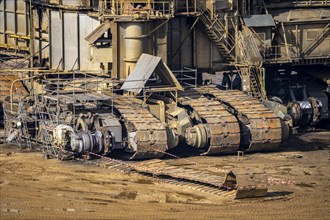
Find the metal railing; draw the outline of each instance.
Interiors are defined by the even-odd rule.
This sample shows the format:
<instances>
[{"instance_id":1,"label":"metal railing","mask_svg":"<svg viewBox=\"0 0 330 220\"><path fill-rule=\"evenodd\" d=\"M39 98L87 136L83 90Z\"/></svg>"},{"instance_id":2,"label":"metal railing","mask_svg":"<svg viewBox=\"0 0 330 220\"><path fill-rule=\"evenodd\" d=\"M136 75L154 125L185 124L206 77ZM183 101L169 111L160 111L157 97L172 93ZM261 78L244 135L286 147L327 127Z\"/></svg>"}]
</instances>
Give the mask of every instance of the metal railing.
<instances>
[{"instance_id":1,"label":"metal railing","mask_svg":"<svg viewBox=\"0 0 330 220\"><path fill-rule=\"evenodd\" d=\"M159 17L167 15L174 16L174 6L171 0L164 1L142 0L133 1L121 0L105 0L103 4L100 9L100 14L108 16L118 16L123 15L130 16L134 16L134 14L145 14L149 17Z\"/></svg>"},{"instance_id":2,"label":"metal railing","mask_svg":"<svg viewBox=\"0 0 330 220\"><path fill-rule=\"evenodd\" d=\"M50 113L48 109L44 112L39 112L39 114L44 114L50 119L57 125L63 122L60 117L61 111L60 102L67 102L67 104L71 104L73 109L73 118L75 118L75 106L77 102L81 103L86 102L86 100L78 98L78 94L86 97L88 93L101 93L101 88L99 85L102 81L100 77L96 75L91 75L87 73L83 73L81 72L72 74L72 78L68 79L60 77L60 71L56 78L49 78L41 80L42 91L40 95L41 99L45 101L46 100L49 105L48 107L52 106L56 108L56 113Z\"/></svg>"},{"instance_id":3,"label":"metal railing","mask_svg":"<svg viewBox=\"0 0 330 220\"><path fill-rule=\"evenodd\" d=\"M286 47L285 45L279 45L277 46L273 46L265 48L261 48L260 51L261 54L264 59L264 61L269 62L292 61L293 59L297 59L299 58L299 54L298 49L296 46L289 45ZM287 47L288 48L289 54L287 51Z\"/></svg>"},{"instance_id":4,"label":"metal railing","mask_svg":"<svg viewBox=\"0 0 330 220\"><path fill-rule=\"evenodd\" d=\"M330 4L330 1L328 0L297 0L293 1L295 5L300 6L326 6Z\"/></svg>"},{"instance_id":5,"label":"metal railing","mask_svg":"<svg viewBox=\"0 0 330 220\"><path fill-rule=\"evenodd\" d=\"M185 67L181 70L174 70L172 71L173 73L176 77L179 82L182 86L184 88L196 88L197 86L197 69L193 69L186 67Z\"/></svg>"}]
</instances>

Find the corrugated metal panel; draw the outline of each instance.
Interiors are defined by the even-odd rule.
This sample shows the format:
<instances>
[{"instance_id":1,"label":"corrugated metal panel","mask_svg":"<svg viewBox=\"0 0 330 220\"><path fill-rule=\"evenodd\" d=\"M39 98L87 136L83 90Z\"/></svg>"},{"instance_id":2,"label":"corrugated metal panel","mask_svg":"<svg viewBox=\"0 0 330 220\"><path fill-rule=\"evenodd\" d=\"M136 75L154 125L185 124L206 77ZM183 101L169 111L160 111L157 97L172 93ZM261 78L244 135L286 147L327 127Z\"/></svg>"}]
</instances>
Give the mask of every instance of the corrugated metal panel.
<instances>
[{"instance_id":1,"label":"corrugated metal panel","mask_svg":"<svg viewBox=\"0 0 330 220\"><path fill-rule=\"evenodd\" d=\"M80 0L62 0L62 5L76 6L80 6L81 5Z\"/></svg>"},{"instance_id":2,"label":"corrugated metal panel","mask_svg":"<svg viewBox=\"0 0 330 220\"><path fill-rule=\"evenodd\" d=\"M243 18L245 23L247 27L266 27L275 26L275 23L273 19L272 15L268 14L263 14L265 15L254 15L244 16Z\"/></svg>"},{"instance_id":3,"label":"corrugated metal panel","mask_svg":"<svg viewBox=\"0 0 330 220\"><path fill-rule=\"evenodd\" d=\"M137 63L134 69L130 74L122 86L121 89L132 92L137 93L135 94L140 93L147 81L155 70L161 59L162 58L146 54L142 54L137 62Z\"/></svg>"},{"instance_id":4,"label":"corrugated metal panel","mask_svg":"<svg viewBox=\"0 0 330 220\"><path fill-rule=\"evenodd\" d=\"M28 34L28 24L26 16L26 2L21 0L0 0L0 44L6 47L8 46L13 49L18 47L16 46L22 46L26 49L28 45L28 40L16 39L11 37L10 35L14 35L27 36Z\"/></svg>"},{"instance_id":5,"label":"corrugated metal panel","mask_svg":"<svg viewBox=\"0 0 330 220\"><path fill-rule=\"evenodd\" d=\"M122 86L121 89L139 94L147 82L147 81L154 72L160 77L164 86L176 87L179 90L184 90L176 78L167 66L162 60L161 57L154 56L147 54L142 54L137 62L135 67L126 80Z\"/></svg>"},{"instance_id":6,"label":"corrugated metal panel","mask_svg":"<svg viewBox=\"0 0 330 220\"><path fill-rule=\"evenodd\" d=\"M63 62L60 63L63 57L63 41L62 36L63 32L62 23L62 18L59 11L51 11L50 14L51 20L50 24L51 28L51 34L50 32L51 38L51 58L50 56L51 64L51 69L55 69L59 66L60 68L58 69L63 69Z\"/></svg>"},{"instance_id":7,"label":"corrugated metal panel","mask_svg":"<svg viewBox=\"0 0 330 220\"><path fill-rule=\"evenodd\" d=\"M26 15L24 14L17 14L17 34L20 35L26 35L27 32L26 27L27 29L26 25L25 20L26 22Z\"/></svg>"},{"instance_id":8,"label":"corrugated metal panel","mask_svg":"<svg viewBox=\"0 0 330 220\"><path fill-rule=\"evenodd\" d=\"M79 24L80 33L79 31L80 52L80 56L79 54L80 60L80 69L83 70L100 70L100 64L98 63L91 62L90 59L89 42L85 40L86 36L87 36L101 23L96 19L92 18L85 14L79 14Z\"/></svg>"},{"instance_id":9,"label":"corrugated metal panel","mask_svg":"<svg viewBox=\"0 0 330 220\"><path fill-rule=\"evenodd\" d=\"M55 69L57 68L61 59L62 61L59 69L62 70L80 69L81 70L101 70L99 63L95 63L90 60L90 55L89 42L85 40L86 36L92 32L95 28L99 26L100 22L96 19L90 17L85 13L51 10L50 12L51 20L50 24L51 28L51 46L51 55L50 59L51 63L50 69ZM43 19L48 19L44 17Z\"/></svg>"},{"instance_id":10,"label":"corrugated metal panel","mask_svg":"<svg viewBox=\"0 0 330 220\"><path fill-rule=\"evenodd\" d=\"M78 30L78 23L77 19L78 19L77 13L70 13L68 12L63 14L64 23L63 21L64 29L64 69L68 70L73 69L77 69L78 65Z\"/></svg>"}]
</instances>

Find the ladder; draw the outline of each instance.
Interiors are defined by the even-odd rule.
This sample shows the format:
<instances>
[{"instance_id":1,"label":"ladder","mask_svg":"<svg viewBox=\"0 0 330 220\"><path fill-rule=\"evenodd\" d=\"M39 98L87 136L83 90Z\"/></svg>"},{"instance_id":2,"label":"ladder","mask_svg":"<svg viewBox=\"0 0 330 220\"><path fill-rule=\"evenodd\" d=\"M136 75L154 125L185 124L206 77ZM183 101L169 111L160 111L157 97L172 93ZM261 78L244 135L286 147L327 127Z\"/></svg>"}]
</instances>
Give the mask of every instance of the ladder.
<instances>
[{"instance_id":1,"label":"ladder","mask_svg":"<svg viewBox=\"0 0 330 220\"><path fill-rule=\"evenodd\" d=\"M262 69L259 67L254 66L250 66L249 69L250 82L250 86L251 92L253 96L254 97L261 101L267 99L266 92L263 80L261 76L262 74Z\"/></svg>"},{"instance_id":2,"label":"ladder","mask_svg":"<svg viewBox=\"0 0 330 220\"><path fill-rule=\"evenodd\" d=\"M251 95L261 101L267 99L266 91L262 77L262 72L263 72L262 68L255 66L241 66L235 65L236 69L237 69L240 76L243 81L243 88L244 86L246 87L242 89L245 91L248 91L250 95Z\"/></svg>"},{"instance_id":3,"label":"ladder","mask_svg":"<svg viewBox=\"0 0 330 220\"><path fill-rule=\"evenodd\" d=\"M217 48L220 53L228 63L235 66L238 70L242 78L243 75L250 80L249 81L250 93L256 98L260 100L267 99L264 85L263 81L261 77L261 69L258 65L262 62L262 58L259 51L252 32L247 28L243 29L243 35L241 32L241 37L245 37L241 42L240 46L240 50L242 53L240 60L243 61L242 65L236 65L239 61L233 54L234 54L237 45L236 40L228 30L221 20L216 16L212 15L211 11L208 9L203 9L205 10L199 8L200 19L205 27L208 36L215 44ZM258 57L259 63L254 61Z\"/></svg>"}]
</instances>

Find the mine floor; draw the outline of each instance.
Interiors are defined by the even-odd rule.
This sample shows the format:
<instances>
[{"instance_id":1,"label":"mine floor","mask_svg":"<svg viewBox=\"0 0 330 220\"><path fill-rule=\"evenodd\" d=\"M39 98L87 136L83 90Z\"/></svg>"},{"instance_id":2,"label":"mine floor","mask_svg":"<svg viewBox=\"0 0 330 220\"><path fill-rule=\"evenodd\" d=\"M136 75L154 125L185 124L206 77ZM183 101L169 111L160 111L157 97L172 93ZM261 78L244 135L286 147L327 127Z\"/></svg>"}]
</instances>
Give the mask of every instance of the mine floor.
<instances>
[{"instance_id":1,"label":"mine floor","mask_svg":"<svg viewBox=\"0 0 330 220\"><path fill-rule=\"evenodd\" d=\"M228 156L198 156L196 151L190 149L188 153L184 149L171 152L186 159L163 158L168 163L178 166L209 166L224 169L257 168L264 168L271 179L282 181L271 182L267 196L262 198L234 200L229 196L218 196L208 193L160 182L154 179L135 174L130 174L73 161L60 161L56 159L45 160L41 152L31 151L4 144L0 145L0 219L168 219L330 219L330 131L299 134L295 135L276 152L247 154L238 161L236 155ZM291 186L292 180L296 183ZM198 165L189 162L197 162Z\"/></svg>"}]
</instances>

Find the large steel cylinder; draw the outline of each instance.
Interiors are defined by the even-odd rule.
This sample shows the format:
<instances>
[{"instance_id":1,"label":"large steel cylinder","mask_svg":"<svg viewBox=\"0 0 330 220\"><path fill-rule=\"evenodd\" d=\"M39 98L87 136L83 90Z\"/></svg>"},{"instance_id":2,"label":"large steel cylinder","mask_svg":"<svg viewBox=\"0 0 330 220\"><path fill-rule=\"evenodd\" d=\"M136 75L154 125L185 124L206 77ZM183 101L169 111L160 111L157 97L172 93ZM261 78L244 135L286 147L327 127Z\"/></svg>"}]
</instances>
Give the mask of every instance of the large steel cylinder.
<instances>
[{"instance_id":1,"label":"large steel cylinder","mask_svg":"<svg viewBox=\"0 0 330 220\"><path fill-rule=\"evenodd\" d=\"M144 39L142 35L143 35L144 31L144 23L140 22L131 22L126 24L127 26L125 36L125 55L126 55L124 59L125 63L125 70L126 78L134 68L136 64L137 61L143 52L143 46L144 48L143 41Z\"/></svg>"}]
</instances>

